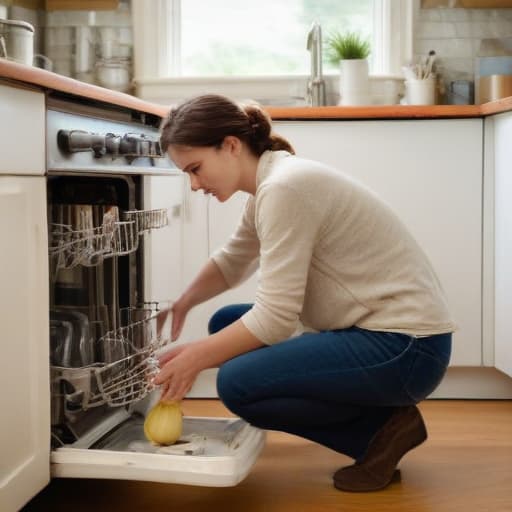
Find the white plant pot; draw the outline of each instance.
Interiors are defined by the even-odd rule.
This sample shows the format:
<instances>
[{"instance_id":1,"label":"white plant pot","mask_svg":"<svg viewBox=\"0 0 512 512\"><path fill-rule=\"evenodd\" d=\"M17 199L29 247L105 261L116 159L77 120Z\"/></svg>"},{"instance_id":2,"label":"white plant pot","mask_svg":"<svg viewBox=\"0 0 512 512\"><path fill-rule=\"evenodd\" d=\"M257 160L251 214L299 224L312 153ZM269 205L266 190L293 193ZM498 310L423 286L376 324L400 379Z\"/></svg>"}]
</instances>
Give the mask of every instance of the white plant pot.
<instances>
[{"instance_id":1,"label":"white plant pot","mask_svg":"<svg viewBox=\"0 0 512 512\"><path fill-rule=\"evenodd\" d=\"M339 105L366 105L370 104L369 70L367 59L345 59L340 61L340 77L339 88L340 98Z\"/></svg>"}]
</instances>

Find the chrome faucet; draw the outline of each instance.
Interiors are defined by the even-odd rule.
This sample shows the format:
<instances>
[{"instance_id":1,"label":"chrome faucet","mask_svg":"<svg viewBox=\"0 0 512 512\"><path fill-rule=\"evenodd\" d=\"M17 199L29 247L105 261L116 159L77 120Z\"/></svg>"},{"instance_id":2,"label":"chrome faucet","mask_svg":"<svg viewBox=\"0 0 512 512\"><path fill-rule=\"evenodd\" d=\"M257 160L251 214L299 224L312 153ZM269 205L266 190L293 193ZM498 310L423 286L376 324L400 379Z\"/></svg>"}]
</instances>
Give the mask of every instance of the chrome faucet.
<instances>
[{"instance_id":1,"label":"chrome faucet","mask_svg":"<svg viewBox=\"0 0 512 512\"><path fill-rule=\"evenodd\" d=\"M311 67L310 78L308 82L307 91L308 100L311 106L320 106L326 104L325 89L325 85L322 74L322 38L321 27L318 22L314 22L307 36L307 48L311 53Z\"/></svg>"}]
</instances>

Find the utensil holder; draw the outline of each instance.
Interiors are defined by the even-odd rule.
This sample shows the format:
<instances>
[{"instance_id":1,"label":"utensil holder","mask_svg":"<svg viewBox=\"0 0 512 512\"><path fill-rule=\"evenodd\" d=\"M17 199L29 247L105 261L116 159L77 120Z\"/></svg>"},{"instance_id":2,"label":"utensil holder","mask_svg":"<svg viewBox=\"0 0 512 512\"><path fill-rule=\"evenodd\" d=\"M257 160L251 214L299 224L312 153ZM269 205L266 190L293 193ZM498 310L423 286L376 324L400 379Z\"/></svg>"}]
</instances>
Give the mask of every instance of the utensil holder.
<instances>
[{"instance_id":1,"label":"utensil holder","mask_svg":"<svg viewBox=\"0 0 512 512\"><path fill-rule=\"evenodd\" d=\"M410 79L405 82L406 92L406 101L408 105L435 105L436 81L434 78L428 78L426 79Z\"/></svg>"}]
</instances>

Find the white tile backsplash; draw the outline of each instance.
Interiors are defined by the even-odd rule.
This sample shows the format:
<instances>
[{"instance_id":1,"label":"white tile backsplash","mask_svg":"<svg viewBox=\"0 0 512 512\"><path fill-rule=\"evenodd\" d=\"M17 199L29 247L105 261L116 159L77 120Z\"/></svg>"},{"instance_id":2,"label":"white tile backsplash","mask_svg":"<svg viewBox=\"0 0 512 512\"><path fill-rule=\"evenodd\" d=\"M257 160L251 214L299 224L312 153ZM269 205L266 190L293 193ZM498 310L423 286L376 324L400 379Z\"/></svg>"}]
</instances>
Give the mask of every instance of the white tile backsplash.
<instances>
[{"instance_id":1,"label":"white tile backsplash","mask_svg":"<svg viewBox=\"0 0 512 512\"><path fill-rule=\"evenodd\" d=\"M115 11L48 11L46 14L46 26L52 27L55 26L102 26L125 27L132 27L131 14L128 8L121 8Z\"/></svg>"},{"instance_id":2,"label":"white tile backsplash","mask_svg":"<svg viewBox=\"0 0 512 512\"><path fill-rule=\"evenodd\" d=\"M417 41L415 52L418 56L424 56L428 54L430 50L434 50L438 59L442 58L453 57L472 58L474 53L473 42L471 39L459 38L451 38L449 39L426 39Z\"/></svg>"},{"instance_id":3,"label":"white tile backsplash","mask_svg":"<svg viewBox=\"0 0 512 512\"><path fill-rule=\"evenodd\" d=\"M418 18L421 22L436 21L441 21L441 10L439 9L421 9L419 13Z\"/></svg>"},{"instance_id":4,"label":"white tile backsplash","mask_svg":"<svg viewBox=\"0 0 512 512\"><path fill-rule=\"evenodd\" d=\"M485 27L489 27L490 30L487 35L481 37L509 37L512 33L512 21L505 19L501 18L499 19L494 19Z\"/></svg>"},{"instance_id":5,"label":"white tile backsplash","mask_svg":"<svg viewBox=\"0 0 512 512\"><path fill-rule=\"evenodd\" d=\"M418 27L417 36L419 39L430 38L437 38L441 39L450 38L456 37L456 24L444 21L440 21L436 22L432 21L422 22Z\"/></svg>"},{"instance_id":6,"label":"white tile backsplash","mask_svg":"<svg viewBox=\"0 0 512 512\"><path fill-rule=\"evenodd\" d=\"M455 33L455 37L466 38L474 38L480 35L480 25L476 23L468 21L469 22L464 22L454 23L453 25Z\"/></svg>"},{"instance_id":7,"label":"white tile backsplash","mask_svg":"<svg viewBox=\"0 0 512 512\"><path fill-rule=\"evenodd\" d=\"M436 9L420 9L420 19L428 11L437 11L439 14L440 20L450 22L457 22L466 21L470 19L470 14L467 9L457 8L440 8Z\"/></svg>"},{"instance_id":8,"label":"white tile backsplash","mask_svg":"<svg viewBox=\"0 0 512 512\"><path fill-rule=\"evenodd\" d=\"M415 58L427 55L430 50L435 50L437 59L437 69L444 83L448 85L451 81L463 79L474 80L475 60L479 53L483 40L511 37L512 33L512 8L500 9L472 9L450 8L424 9L419 8L416 12L414 39L414 52Z\"/></svg>"}]
</instances>

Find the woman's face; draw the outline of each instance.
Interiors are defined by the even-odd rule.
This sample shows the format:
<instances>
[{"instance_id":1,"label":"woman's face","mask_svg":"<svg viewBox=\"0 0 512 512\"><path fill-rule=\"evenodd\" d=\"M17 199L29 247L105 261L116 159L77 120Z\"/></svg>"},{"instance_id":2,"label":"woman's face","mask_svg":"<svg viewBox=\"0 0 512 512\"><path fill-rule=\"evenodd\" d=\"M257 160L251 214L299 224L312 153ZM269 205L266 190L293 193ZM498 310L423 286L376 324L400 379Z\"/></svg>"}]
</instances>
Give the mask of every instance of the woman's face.
<instances>
[{"instance_id":1,"label":"woman's face","mask_svg":"<svg viewBox=\"0 0 512 512\"><path fill-rule=\"evenodd\" d=\"M202 147L175 145L169 146L168 153L172 161L184 172L189 176L192 191L200 190L217 198L219 202L224 202L239 189L240 173L238 166L236 143L237 138L233 144L232 137L226 137L220 148L212 147Z\"/></svg>"}]
</instances>

